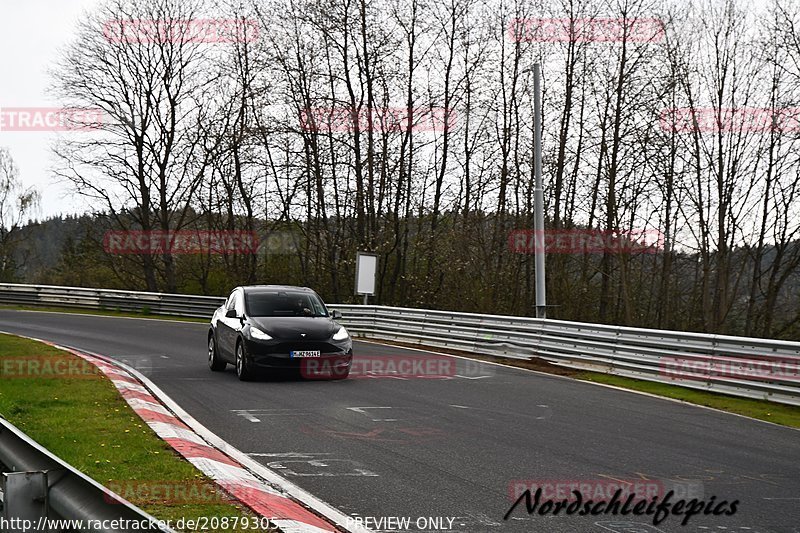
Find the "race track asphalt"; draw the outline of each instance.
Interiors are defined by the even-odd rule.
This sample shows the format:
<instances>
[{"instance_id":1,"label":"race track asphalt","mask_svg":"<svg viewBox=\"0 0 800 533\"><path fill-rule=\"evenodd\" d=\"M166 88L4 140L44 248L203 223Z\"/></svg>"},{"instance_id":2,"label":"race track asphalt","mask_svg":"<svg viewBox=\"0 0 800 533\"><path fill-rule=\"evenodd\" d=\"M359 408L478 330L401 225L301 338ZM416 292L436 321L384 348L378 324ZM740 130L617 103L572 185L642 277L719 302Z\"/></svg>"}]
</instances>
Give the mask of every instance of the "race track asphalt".
<instances>
[{"instance_id":1,"label":"race track asphalt","mask_svg":"<svg viewBox=\"0 0 800 533\"><path fill-rule=\"evenodd\" d=\"M379 531L455 531L469 533L512 531L557 532L683 532L740 531L744 533L800 532L800 432L716 411L568 379L461 359L442 358L431 353L357 341L354 348L358 368L379 369L381 361L414 363L417 374L409 376L361 375L342 381L305 380L291 377L269 378L247 383L239 382L230 366L226 372L213 373L206 367L206 324L25 311L0 310L0 330L39 338L123 360L141 371L199 422L242 451L348 515L371 518L367 525ZM681 517L670 516L654 527L651 516L552 516L528 515L522 503L507 520L502 519L513 503L509 492L520 483L550 481L565 487L578 481L613 492L613 483L636 483L640 490L675 490L674 499L740 500L733 516L695 515L682 527ZM409 519L408 526L385 522L386 518ZM418 362L428 359L437 363L426 368Z\"/></svg>"}]
</instances>

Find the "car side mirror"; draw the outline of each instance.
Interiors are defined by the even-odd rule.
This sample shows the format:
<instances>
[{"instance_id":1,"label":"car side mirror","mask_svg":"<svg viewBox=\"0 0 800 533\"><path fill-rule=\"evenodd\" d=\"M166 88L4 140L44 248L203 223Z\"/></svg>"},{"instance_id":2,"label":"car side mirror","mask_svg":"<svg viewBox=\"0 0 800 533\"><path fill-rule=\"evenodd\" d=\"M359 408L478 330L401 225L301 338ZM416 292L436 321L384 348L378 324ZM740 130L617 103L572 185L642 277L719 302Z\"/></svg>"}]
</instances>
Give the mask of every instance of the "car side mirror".
<instances>
[{"instance_id":1,"label":"car side mirror","mask_svg":"<svg viewBox=\"0 0 800 533\"><path fill-rule=\"evenodd\" d=\"M235 309L230 309L226 311L225 316L227 318L239 318Z\"/></svg>"},{"instance_id":2,"label":"car side mirror","mask_svg":"<svg viewBox=\"0 0 800 533\"><path fill-rule=\"evenodd\" d=\"M341 311L337 310L333 310L332 313L332 317L334 320L338 320L342 318L342 314Z\"/></svg>"}]
</instances>

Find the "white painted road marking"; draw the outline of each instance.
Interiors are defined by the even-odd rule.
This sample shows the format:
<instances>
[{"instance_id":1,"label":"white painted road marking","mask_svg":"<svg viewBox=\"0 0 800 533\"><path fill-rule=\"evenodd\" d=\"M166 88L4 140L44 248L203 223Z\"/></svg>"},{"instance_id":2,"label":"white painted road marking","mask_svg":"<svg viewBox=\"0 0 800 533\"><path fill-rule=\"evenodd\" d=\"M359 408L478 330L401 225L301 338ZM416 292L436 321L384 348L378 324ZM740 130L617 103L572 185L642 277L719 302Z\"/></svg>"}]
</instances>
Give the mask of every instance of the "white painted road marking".
<instances>
[{"instance_id":1,"label":"white painted road marking","mask_svg":"<svg viewBox=\"0 0 800 533\"><path fill-rule=\"evenodd\" d=\"M251 422L257 423L262 421L259 417L282 416L306 416L312 414L310 410L304 409L240 409L236 410L231 410L231 412L246 419Z\"/></svg>"},{"instance_id":2,"label":"white painted road marking","mask_svg":"<svg viewBox=\"0 0 800 533\"><path fill-rule=\"evenodd\" d=\"M371 409L392 409L392 407L378 406L380 407L349 407L345 409L347 409L364 415L369 417L373 416L368 413L364 410ZM375 422L382 421L399 421L395 418L371 418L371 420Z\"/></svg>"},{"instance_id":3,"label":"white painted road marking","mask_svg":"<svg viewBox=\"0 0 800 533\"><path fill-rule=\"evenodd\" d=\"M288 452L282 453L249 453L246 455L253 457L264 457L287 458L312 458L318 456L327 455L331 455L331 453L324 452L320 453L289 452Z\"/></svg>"},{"instance_id":4,"label":"white painted road marking","mask_svg":"<svg viewBox=\"0 0 800 533\"><path fill-rule=\"evenodd\" d=\"M379 477L378 474L366 469L359 463L355 461L347 459L312 459L310 460L301 460L275 461L267 463L267 467L281 472L282 474L299 477L338 477L347 476L370 477Z\"/></svg>"}]
</instances>

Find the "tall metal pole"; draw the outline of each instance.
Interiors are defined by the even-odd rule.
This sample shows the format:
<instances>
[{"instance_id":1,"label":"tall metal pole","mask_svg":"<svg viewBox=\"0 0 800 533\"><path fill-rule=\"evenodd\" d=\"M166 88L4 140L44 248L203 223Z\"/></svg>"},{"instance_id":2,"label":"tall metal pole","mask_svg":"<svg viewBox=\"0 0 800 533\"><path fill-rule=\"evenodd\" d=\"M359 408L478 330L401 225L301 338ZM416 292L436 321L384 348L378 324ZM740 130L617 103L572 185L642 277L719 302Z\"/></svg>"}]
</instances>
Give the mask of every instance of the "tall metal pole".
<instances>
[{"instance_id":1,"label":"tall metal pole","mask_svg":"<svg viewBox=\"0 0 800 533\"><path fill-rule=\"evenodd\" d=\"M535 62L534 67L534 176L535 180L534 189L534 197L535 279L536 318L546 318L545 256L544 219L542 168L541 126L542 124L541 109L540 64Z\"/></svg>"}]
</instances>

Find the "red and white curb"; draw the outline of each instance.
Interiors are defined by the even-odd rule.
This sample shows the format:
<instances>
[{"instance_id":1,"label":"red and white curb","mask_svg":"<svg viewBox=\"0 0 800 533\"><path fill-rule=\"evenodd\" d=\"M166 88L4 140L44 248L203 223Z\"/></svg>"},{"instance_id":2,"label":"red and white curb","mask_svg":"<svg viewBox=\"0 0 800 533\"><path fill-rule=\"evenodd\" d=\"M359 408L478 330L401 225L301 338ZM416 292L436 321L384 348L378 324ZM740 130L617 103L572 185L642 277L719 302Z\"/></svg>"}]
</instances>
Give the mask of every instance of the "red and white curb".
<instances>
[{"instance_id":1,"label":"red and white curb","mask_svg":"<svg viewBox=\"0 0 800 533\"><path fill-rule=\"evenodd\" d=\"M372 533L367 529L356 524L345 515L250 458L215 435L190 416L143 375L125 364L97 354L91 354L38 339L34 339L67 351L95 365L107 376L130 406L148 425L154 432L194 466L212 479L227 492L255 512L268 519L285 533Z\"/></svg>"}]
</instances>

